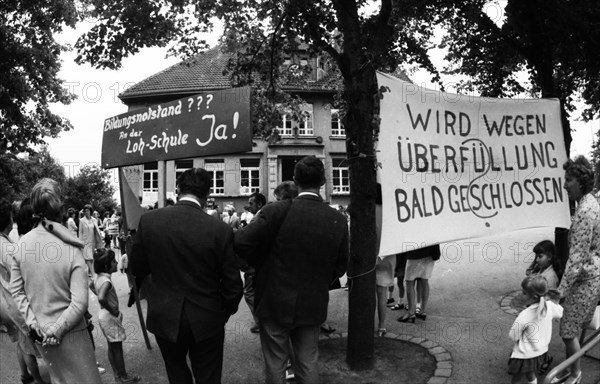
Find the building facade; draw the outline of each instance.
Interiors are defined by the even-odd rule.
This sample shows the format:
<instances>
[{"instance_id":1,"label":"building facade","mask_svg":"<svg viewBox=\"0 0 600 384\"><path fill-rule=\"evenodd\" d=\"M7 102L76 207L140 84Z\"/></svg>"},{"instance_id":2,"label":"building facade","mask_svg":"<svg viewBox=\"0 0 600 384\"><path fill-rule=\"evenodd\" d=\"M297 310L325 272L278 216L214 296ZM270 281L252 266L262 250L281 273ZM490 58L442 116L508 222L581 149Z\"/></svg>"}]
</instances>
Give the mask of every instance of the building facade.
<instances>
[{"instance_id":1,"label":"building facade","mask_svg":"<svg viewBox=\"0 0 600 384\"><path fill-rule=\"evenodd\" d=\"M286 62L290 69L311 68L310 80L301 86L283 88L288 92L300 95L305 102L302 108L307 116L301 121L293 121L288 115L282 115L278 128L281 141L270 143L254 137L252 152L148 163L124 168L125 175L132 188L142 199L142 205L152 205L162 197L175 199L177 177L184 171L193 167L201 167L213 173L213 183L210 196L221 213L225 204L233 204L239 213L247 203L248 196L255 192L263 193L269 202L274 199L272 192L281 181L292 180L295 163L304 156L314 155L325 163L327 181L320 192L327 203L348 206L350 192L348 166L346 159L345 132L340 120L338 110L332 108L333 99L339 85L339 76L329 69L318 58L300 57L300 62ZM151 105L167 102L198 93L230 88L230 81L223 71L230 56L215 48L194 58L172 66L134 85L118 96L129 107L129 111L146 108Z\"/></svg>"}]
</instances>

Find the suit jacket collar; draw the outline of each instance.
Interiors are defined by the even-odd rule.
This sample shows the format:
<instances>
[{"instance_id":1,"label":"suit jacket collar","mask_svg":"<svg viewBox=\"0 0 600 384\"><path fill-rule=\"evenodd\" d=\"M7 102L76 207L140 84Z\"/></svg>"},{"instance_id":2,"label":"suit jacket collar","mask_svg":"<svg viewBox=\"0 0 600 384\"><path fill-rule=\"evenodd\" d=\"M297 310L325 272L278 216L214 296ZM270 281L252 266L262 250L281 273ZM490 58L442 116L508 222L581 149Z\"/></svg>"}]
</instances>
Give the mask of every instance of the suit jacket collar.
<instances>
[{"instance_id":1,"label":"suit jacket collar","mask_svg":"<svg viewBox=\"0 0 600 384\"><path fill-rule=\"evenodd\" d=\"M179 206L182 205L190 207L201 210L202 212L202 208L197 204L195 202L183 200L184 201L178 201L175 205L175 206Z\"/></svg>"},{"instance_id":2,"label":"suit jacket collar","mask_svg":"<svg viewBox=\"0 0 600 384\"><path fill-rule=\"evenodd\" d=\"M322 202L323 200L321 196L317 196L310 194L306 194L308 195L304 195L296 197L296 199L309 200L317 201Z\"/></svg>"}]
</instances>

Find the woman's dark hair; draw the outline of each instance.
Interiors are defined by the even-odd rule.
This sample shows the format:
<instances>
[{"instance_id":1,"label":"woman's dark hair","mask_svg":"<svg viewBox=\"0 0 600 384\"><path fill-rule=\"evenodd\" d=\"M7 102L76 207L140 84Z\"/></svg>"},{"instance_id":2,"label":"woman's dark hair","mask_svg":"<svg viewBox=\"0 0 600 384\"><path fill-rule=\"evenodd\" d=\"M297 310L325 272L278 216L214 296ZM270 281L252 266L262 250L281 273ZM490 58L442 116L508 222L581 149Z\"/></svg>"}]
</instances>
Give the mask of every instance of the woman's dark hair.
<instances>
[{"instance_id":1,"label":"woman's dark hair","mask_svg":"<svg viewBox=\"0 0 600 384\"><path fill-rule=\"evenodd\" d=\"M83 208L84 214L86 209L89 210L90 214L90 216L93 212L93 208L91 204L85 204Z\"/></svg>"},{"instance_id":2,"label":"woman's dark hair","mask_svg":"<svg viewBox=\"0 0 600 384\"><path fill-rule=\"evenodd\" d=\"M549 255L551 258L551 264L555 272L559 278L562 276L563 271L563 267L562 263L560 259L556 253L556 248L553 242L549 240L543 240L535 245L533 249L534 254L539 254L543 253ZM534 267L536 263L536 259L534 259L530 267L530 269Z\"/></svg>"},{"instance_id":3,"label":"woman's dark hair","mask_svg":"<svg viewBox=\"0 0 600 384\"><path fill-rule=\"evenodd\" d=\"M563 166L565 173L573 177L581 186L581 190L584 195L589 193L593 190L594 178L594 172L592 166L585 156L581 155L572 159L568 159L566 163Z\"/></svg>"},{"instance_id":4,"label":"woman's dark hair","mask_svg":"<svg viewBox=\"0 0 600 384\"><path fill-rule=\"evenodd\" d=\"M93 256L94 261L93 264L95 273L98 274L106 272L109 268L113 260L115 260L115 255L114 251L107 249L95 249Z\"/></svg>"},{"instance_id":5,"label":"woman's dark hair","mask_svg":"<svg viewBox=\"0 0 600 384\"><path fill-rule=\"evenodd\" d=\"M555 257L555 247L553 242L549 240L543 240L535 245L533 249L533 252L537 254L540 253L544 253L550 255L553 260Z\"/></svg>"},{"instance_id":6,"label":"woman's dark hair","mask_svg":"<svg viewBox=\"0 0 600 384\"><path fill-rule=\"evenodd\" d=\"M18 231L19 236L23 236L31 230L35 224L35 221L33 217L34 211L32 206L30 202L30 198L26 196L26 198L22 200L19 210L15 218L15 222L17 223Z\"/></svg>"}]
</instances>

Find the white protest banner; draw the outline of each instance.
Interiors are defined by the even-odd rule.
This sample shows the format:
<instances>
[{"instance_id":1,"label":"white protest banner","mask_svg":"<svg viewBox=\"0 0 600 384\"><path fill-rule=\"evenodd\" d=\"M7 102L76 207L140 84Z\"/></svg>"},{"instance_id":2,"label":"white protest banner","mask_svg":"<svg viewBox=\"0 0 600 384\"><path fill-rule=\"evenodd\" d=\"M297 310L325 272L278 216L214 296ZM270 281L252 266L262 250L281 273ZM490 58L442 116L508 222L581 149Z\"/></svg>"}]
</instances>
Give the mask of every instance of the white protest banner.
<instances>
[{"instance_id":1,"label":"white protest banner","mask_svg":"<svg viewBox=\"0 0 600 384\"><path fill-rule=\"evenodd\" d=\"M383 221L379 255L388 255L439 243L508 232L533 227L568 227L570 223L567 194L563 188L564 174L562 167L566 159L560 116L559 101L554 99L494 99L452 94L429 90L378 72L377 78L381 97L380 111L381 123L378 144L377 160L381 165L379 177L382 185Z\"/></svg>"}]
</instances>

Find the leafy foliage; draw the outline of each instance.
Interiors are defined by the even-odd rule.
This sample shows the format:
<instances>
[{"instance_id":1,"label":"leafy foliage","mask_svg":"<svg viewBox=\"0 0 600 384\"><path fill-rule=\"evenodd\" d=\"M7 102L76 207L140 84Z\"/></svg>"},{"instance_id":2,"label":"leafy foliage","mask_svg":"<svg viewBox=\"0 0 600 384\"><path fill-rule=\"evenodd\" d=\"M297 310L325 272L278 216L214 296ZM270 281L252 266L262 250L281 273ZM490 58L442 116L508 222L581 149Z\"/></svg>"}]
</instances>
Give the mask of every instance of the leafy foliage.
<instances>
[{"instance_id":1,"label":"leafy foliage","mask_svg":"<svg viewBox=\"0 0 600 384\"><path fill-rule=\"evenodd\" d=\"M600 51L596 48L600 37L600 3L594 0L572 1L567 0L533 1L508 0L504 9L505 18L493 20L485 11L487 7L494 6L500 8L496 1L482 0L467 0L463 1L439 0L430 3L436 3L437 9L436 24L443 25L448 32L440 45L448 50L446 58L449 62L446 72L453 75L464 75L469 79L459 82L459 89L465 91L476 91L485 96L498 97L512 97L527 93L535 97L554 97L560 99L563 110L563 132L568 149L571 139L568 115L575 110L574 102L579 95L587 105L582 117L588 120L600 117ZM524 71L529 75L527 81L522 81L518 75Z\"/></svg>"},{"instance_id":2,"label":"leafy foliage","mask_svg":"<svg viewBox=\"0 0 600 384\"><path fill-rule=\"evenodd\" d=\"M81 168L77 175L67 179L63 187L63 194L65 207L72 207L78 210L82 209L84 205L91 204L93 208L101 213L108 211L112 211L118 206L113 197L115 189L110 182L111 173L107 170L105 170L96 165L88 165Z\"/></svg>"},{"instance_id":3,"label":"leafy foliage","mask_svg":"<svg viewBox=\"0 0 600 384\"><path fill-rule=\"evenodd\" d=\"M39 1L29 0L1 0L0 5L0 151L15 154L27 151L32 152L32 146L44 143L43 137L56 137L61 131L73 128L69 121L52 113L49 108L50 103L70 103L74 97L62 86L63 81L57 77L60 66L59 53L67 48L60 45L54 40L53 34L62 30L65 25L73 27L77 19L77 14L74 1L56 0Z\"/></svg>"},{"instance_id":4,"label":"leafy foliage","mask_svg":"<svg viewBox=\"0 0 600 384\"><path fill-rule=\"evenodd\" d=\"M17 200L21 200L28 196L33 186L41 179L47 177L56 180L59 184L63 184L66 179L63 167L49 153L47 147L43 146L40 151L30 154L23 158L20 158L8 153L0 156L0 196L3 196L12 201Z\"/></svg>"}]
</instances>

